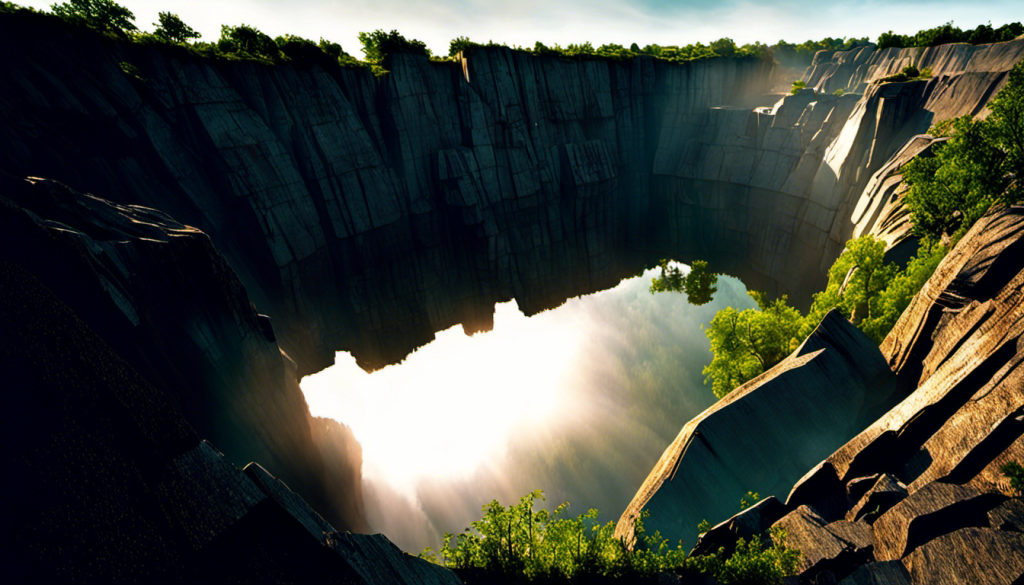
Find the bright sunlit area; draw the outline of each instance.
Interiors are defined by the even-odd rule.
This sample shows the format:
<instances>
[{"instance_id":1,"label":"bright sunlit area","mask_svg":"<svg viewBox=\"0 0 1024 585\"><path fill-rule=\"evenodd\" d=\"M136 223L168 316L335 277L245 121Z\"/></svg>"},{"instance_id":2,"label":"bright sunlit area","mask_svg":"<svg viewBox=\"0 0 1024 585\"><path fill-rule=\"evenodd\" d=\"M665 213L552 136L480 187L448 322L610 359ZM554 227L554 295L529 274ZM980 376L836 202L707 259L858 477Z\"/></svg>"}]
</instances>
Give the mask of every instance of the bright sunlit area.
<instances>
[{"instance_id":1,"label":"bright sunlit area","mask_svg":"<svg viewBox=\"0 0 1024 585\"><path fill-rule=\"evenodd\" d=\"M437 544L443 531L459 532L480 515L480 507L494 498L505 504L534 489L544 489L550 506L568 500L576 513L596 506L606 521L616 519L670 441L688 420L715 401L700 371L712 358L702 329L721 307L753 307L740 281L722 276L715 300L701 307L691 306L682 294L648 292L655 269L605 291L572 300L555 309L527 318L513 301L496 306L493 331L466 337L459 325L436 334L436 340L412 353L404 362L369 374L360 369L351 355L339 352L334 366L302 380L302 388L313 415L332 418L350 426L362 446L364 494L370 526L412 553Z\"/></svg>"}]
</instances>

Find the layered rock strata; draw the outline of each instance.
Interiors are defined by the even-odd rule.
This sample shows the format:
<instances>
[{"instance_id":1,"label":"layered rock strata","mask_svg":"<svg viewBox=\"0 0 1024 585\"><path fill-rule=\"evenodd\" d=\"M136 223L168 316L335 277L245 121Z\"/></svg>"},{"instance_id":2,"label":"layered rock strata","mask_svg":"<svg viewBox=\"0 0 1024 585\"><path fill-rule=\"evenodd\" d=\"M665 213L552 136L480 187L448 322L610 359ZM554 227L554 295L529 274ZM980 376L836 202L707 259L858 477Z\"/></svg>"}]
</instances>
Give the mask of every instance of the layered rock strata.
<instances>
[{"instance_id":1,"label":"layered rock strata","mask_svg":"<svg viewBox=\"0 0 1024 585\"><path fill-rule=\"evenodd\" d=\"M1008 461L1024 461L1024 253L1024 207L1012 207L994 211L980 220L942 262L883 343L880 349L905 399L809 471L791 490L785 504L768 506L751 522L744 519L750 512L741 513L704 535L717 546L732 547L736 538L753 536L757 530L724 530L730 526L780 526L788 532L788 544L802 551L799 582L885 583L1016 583L1024 578L1020 552L1021 501L999 470ZM799 388L780 387L778 400L786 405ZM693 470L690 478L676 476L675 482L692 483L703 479L700 470ZM831 392L840 376L817 387ZM678 504L699 507L704 501L694 498ZM685 450L680 465L695 456ZM782 459L801 455L797 450ZM709 552L698 544L697 553Z\"/></svg>"},{"instance_id":2,"label":"layered rock strata","mask_svg":"<svg viewBox=\"0 0 1024 585\"><path fill-rule=\"evenodd\" d=\"M644 509L651 512L644 524L647 531L658 531L671 541L695 542L701 520L718 521L730 515L748 490L764 494L785 493L813 465L857 433L893 404L895 379L875 345L836 311L832 311L794 353L760 376L743 385L688 423L667 449L617 523L616 535L632 540L634 521ZM767 518L768 525L779 517Z\"/></svg>"}]
</instances>

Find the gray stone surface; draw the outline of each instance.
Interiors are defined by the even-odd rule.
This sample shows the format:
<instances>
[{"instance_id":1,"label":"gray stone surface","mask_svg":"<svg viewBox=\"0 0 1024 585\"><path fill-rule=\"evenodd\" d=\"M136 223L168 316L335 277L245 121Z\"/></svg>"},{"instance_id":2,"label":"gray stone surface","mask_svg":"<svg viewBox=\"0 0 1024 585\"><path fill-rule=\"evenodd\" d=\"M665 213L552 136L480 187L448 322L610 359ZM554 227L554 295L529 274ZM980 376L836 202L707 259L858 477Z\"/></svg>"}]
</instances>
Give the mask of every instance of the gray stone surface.
<instances>
[{"instance_id":1,"label":"gray stone surface","mask_svg":"<svg viewBox=\"0 0 1024 585\"><path fill-rule=\"evenodd\" d=\"M801 474L868 423L864 414L889 399L892 392L892 375L869 339L836 312L831 312L797 351L772 369L740 387L687 424L664 454L620 519L615 534L632 539L632 521L644 508L652 512L644 524L648 531L658 530L671 541L694 542L697 524L705 518L712 522L726 518L734 511L740 497L749 490L764 494L785 493Z\"/></svg>"},{"instance_id":2,"label":"gray stone surface","mask_svg":"<svg viewBox=\"0 0 1024 585\"><path fill-rule=\"evenodd\" d=\"M368 535L336 532L328 535L328 545L348 562L368 585L458 585L462 582L452 571L410 555L400 550L382 534Z\"/></svg>"},{"instance_id":3,"label":"gray stone surface","mask_svg":"<svg viewBox=\"0 0 1024 585\"><path fill-rule=\"evenodd\" d=\"M937 538L918 548L902 560L911 574L912 582L916 585L943 583L962 585L1002 585L1019 583L1024 577L1024 534L998 531L987 528L965 528Z\"/></svg>"},{"instance_id":4,"label":"gray stone surface","mask_svg":"<svg viewBox=\"0 0 1024 585\"><path fill-rule=\"evenodd\" d=\"M254 302L273 319L279 341L304 375L328 366L337 350L351 350L367 369L395 362L442 330L461 322L468 332L490 328L494 303L514 297L528 315L559 304L566 298L610 287L645 263L665 257L708 260L715 270L740 276L751 287L807 304L854 229L868 229L850 219L869 180L909 138L926 130L933 117L969 113L1001 82L1024 42L1007 43L984 54L959 54L928 83L905 91L892 88L839 97L808 90L773 107L766 97L773 72L758 60L712 59L682 65L644 58L622 61L568 61L491 47L470 49L459 63L434 63L407 54L394 57L388 77L375 78L366 70L212 62L151 46L123 45L81 33L56 38L45 26L6 16L0 24L9 80L0 111L20 123L0 129L0 165L13 172L50 177L118 201L157 208L208 233L245 284ZM139 68L140 78L123 74L121 61Z\"/></svg>"},{"instance_id":5,"label":"gray stone surface","mask_svg":"<svg viewBox=\"0 0 1024 585\"><path fill-rule=\"evenodd\" d=\"M988 512L1006 499L999 493L983 492L971 488L934 482L922 487L879 517L873 524L876 542L875 557L879 560L899 560L919 546L937 537L963 527L988 526Z\"/></svg>"},{"instance_id":6,"label":"gray stone surface","mask_svg":"<svg viewBox=\"0 0 1024 585\"><path fill-rule=\"evenodd\" d=\"M786 511L784 506L775 496L770 496L761 500L727 520L713 527L708 531L700 535L695 545L691 551L689 556L695 556L714 553L723 548L728 556L734 550L738 539L742 538L749 541L753 537L763 535L773 523L784 515Z\"/></svg>"},{"instance_id":7,"label":"gray stone surface","mask_svg":"<svg viewBox=\"0 0 1024 585\"><path fill-rule=\"evenodd\" d=\"M847 520L854 522L864 519L868 522L872 522L908 495L907 487L894 477L888 474L882 474L867 492L857 502L846 515Z\"/></svg>"},{"instance_id":8,"label":"gray stone surface","mask_svg":"<svg viewBox=\"0 0 1024 585\"><path fill-rule=\"evenodd\" d=\"M1022 532L1024 534L1024 501L1020 498L1013 498L996 507L989 511L988 515L990 527L997 530Z\"/></svg>"},{"instance_id":9,"label":"gray stone surface","mask_svg":"<svg viewBox=\"0 0 1024 585\"><path fill-rule=\"evenodd\" d=\"M903 563L899 561L885 561L865 564L859 567L839 583L839 585L911 585L910 575Z\"/></svg>"}]
</instances>

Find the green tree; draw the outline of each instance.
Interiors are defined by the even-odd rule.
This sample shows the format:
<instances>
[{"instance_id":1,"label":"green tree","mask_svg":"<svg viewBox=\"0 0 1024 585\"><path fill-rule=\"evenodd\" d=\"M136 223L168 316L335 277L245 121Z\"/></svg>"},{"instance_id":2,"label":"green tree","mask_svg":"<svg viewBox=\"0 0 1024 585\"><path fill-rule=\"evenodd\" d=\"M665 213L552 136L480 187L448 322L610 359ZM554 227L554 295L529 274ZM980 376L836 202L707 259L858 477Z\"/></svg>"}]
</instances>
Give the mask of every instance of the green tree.
<instances>
[{"instance_id":1,"label":"green tree","mask_svg":"<svg viewBox=\"0 0 1024 585\"><path fill-rule=\"evenodd\" d=\"M407 39L396 30L387 33L379 29L371 33L361 32L358 35L366 61L372 65L375 73L379 75L386 72L386 63L390 55L401 53L413 54L429 58L431 54L424 42L413 39Z\"/></svg>"},{"instance_id":2,"label":"green tree","mask_svg":"<svg viewBox=\"0 0 1024 585\"><path fill-rule=\"evenodd\" d=\"M166 12L160 12L158 15L158 23L153 24L158 27L154 30L154 35L166 41L180 43L187 43L189 40L201 38L201 34L196 31L182 21L178 15Z\"/></svg>"},{"instance_id":3,"label":"green tree","mask_svg":"<svg viewBox=\"0 0 1024 585\"><path fill-rule=\"evenodd\" d=\"M252 26L243 24L238 26L222 25L219 46L222 51L230 53L240 52L275 60L280 57L279 47L273 39Z\"/></svg>"},{"instance_id":4,"label":"green tree","mask_svg":"<svg viewBox=\"0 0 1024 585\"><path fill-rule=\"evenodd\" d=\"M693 262L687 275L683 275L679 268L671 265L669 261L663 259L659 264L661 271L661 275L652 279L652 283L649 289L651 293L664 292L681 292L686 294L689 303L698 306L704 305L712 300L717 288L718 275L708 271L707 262L699 260Z\"/></svg>"},{"instance_id":5,"label":"green tree","mask_svg":"<svg viewBox=\"0 0 1024 585\"><path fill-rule=\"evenodd\" d=\"M133 32L138 30L134 22L135 16L131 11L112 0L70 0L66 2L52 5L51 9L54 14L74 23L83 24L99 30L119 32Z\"/></svg>"},{"instance_id":6,"label":"green tree","mask_svg":"<svg viewBox=\"0 0 1024 585\"><path fill-rule=\"evenodd\" d=\"M730 38L721 38L710 43L711 50L718 55L727 57L732 56L736 53L737 47L734 41Z\"/></svg>"},{"instance_id":7,"label":"green tree","mask_svg":"<svg viewBox=\"0 0 1024 585\"><path fill-rule=\"evenodd\" d=\"M738 311L731 307L718 311L706 331L713 355L712 362L704 368L705 383L712 382L712 389L717 398L722 398L740 385L752 379L777 364L799 345L799 334L804 325L804 319L800 312L788 305L786 296L769 303L764 294L756 291L748 291L749 295L757 302L759 309L750 309Z\"/></svg>"},{"instance_id":8,"label":"green tree","mask_svg":"<svg viewBox=\"0 0 1024 585\"><path fill-rule=\"evenodd\" d=\"M913 298L935 271L938 265L949 250L947 246L935 245L930 247L922 245L915 256L909 260L906 268L896 274L879 294L874 302L874 311L873 316L861 322L860 329L873 340L880 343L891 330Z\"/></svg>"},{"instance_id":9,"label":"green tree","mask_svg":"<svg viewBox=\"0 0 1024 585\"><path fill-rule=\"evenodd\" d=\"M879 305L881 292L887 288L899 269L893 264L884 262L885 242L868 235L848 241L843 252L830 268L828 282L824 291L815 294L811 309L801 332L805 338L829 311L836 307L848 319L855 323L878 316L882 311Z\"/></svg>"},{"instance_id":10,"label":"green tree","mask_svg":"<svg viewBox=\"0 0 1024 585\"><path fill-rule=\"evenodd\" d=\"M996 139L998 131L992 122L975 120L966 115L953 121L949 141L933 146L934 157L919 156L907 163L901 170L909 189L903 200L910 212L914 231L927 246L950 238L958 238L995 202L1001 199L1011 180L1005 164L1008 158Z\"/></svg>"},{"instance_id":11,"label":"green tree","mask_svg":"<svg viewBox=\"0 0 1024 585\"><path fill-rule=\"evenodd\" d=\"M791 94L795 95L807 87L806 81L802 80L795 80L792 85Z\"/></svg>"},{"instance_id":12,"label":"green tree","mask_svg":"<svg viewBox=\"0 0 1024 585\"><path fill-rule=\"evenodd\" d=\"M469 38L464 36L460 36L450 41L448 56L454 56L472 46L476 43L471 42Z\"/></svg>"}]
</instances>

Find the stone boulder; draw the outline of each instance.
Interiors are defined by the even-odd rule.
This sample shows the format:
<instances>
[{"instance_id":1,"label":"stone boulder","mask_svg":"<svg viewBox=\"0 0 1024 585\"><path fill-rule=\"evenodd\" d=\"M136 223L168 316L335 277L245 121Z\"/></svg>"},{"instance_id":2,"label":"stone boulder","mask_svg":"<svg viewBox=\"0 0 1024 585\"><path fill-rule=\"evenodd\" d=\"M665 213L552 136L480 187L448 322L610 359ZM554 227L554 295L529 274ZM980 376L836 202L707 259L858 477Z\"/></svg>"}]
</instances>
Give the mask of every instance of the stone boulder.
<instances>
[{"instance_id":1,"label":"stone boulder","mask_svg":"<svg viewBox=\"0 0 1024 585\"><path fill-rule=\"evenodd\" d=\"M801 581L812 581L824 579L842 579L860 565L872 560L871 551L873 544L870 526L862 523L852 523L841 521L828 524L808 506L800 506L775 523L774 526L783 528L786 533L786 547L798 549L801 553L798 569Z\"/></svg>"},{"instance_id":2,"label":"stone boulder","mask_svg":"<svg viewBox=\"0 0 1024 585\"><path fill-rule=\"evenodd\" d=\"M908 486L911 493L923 484L938 479L959 484L976 482L982 492L1001 482L998 466L1024 453L1019 416L1022 354L1019 344L1024 327L1022 308L1024 281L1024 208L1014 207L994 211L981 219L946 257L880 346L897 375L904 400L802 477L787 498L787 506L810 505L831 520L844 517L850 508L846 487L850 480L886 472Z\"/></svg>"},{"instance_id":3,"label":"stone boulder","mask_svg":"<svg viewBox=\"0 0 1024 585\"><path fill-rule=\"evenodd\" d=\"M899 560L919 546L940 536L964 527L988 526L988 512L1007 499L999 493L983 492L971 488L934 482L921 488L880 516L873 524L876 542L875 555L878 560Z\"/></svg>"},{"instance_id":4,"label":"stone boulder","mask_svg":"<svg viewBox=\"0 0 1024 585\"><path fill-rule=\"evenodd\" d=\"M732 515L741 496L748 491L763 493L785 493L801 474L869 423L867 413L885 404L892 394L893 377L874 344L836 311L830 312L797 350L772 369L740 387L685 425L675 441L669 446L620 519L615 534L632 540L633 519L645 508L651 513L644 526L650 531L658 530L671 541L695 542L697 524L704 519L724 519Z\"/></svg>"},{"instance_id":5,"label":"stone boulder","mask_svg":"<svg viewBox=\"0 0 1024 585\"><path fill-rule=\"evenodd\" d=\"M908 494L907 487L889 474L882 474L874 484L857 502L846 515L846 519L850 521L858 521L864 518L868 523L872 522L896 504L903 500Z\"/></svg>"},{"instance_id":6,"label":"stone boulder","mask_svg":"<svg viewBox=\"0 0 1024 585\"><path fill-rule=\"evenodd\" d=\"M737 540L741 538L748 540L763 535L773 523L785 514L785 507L774 495L763 499L727 520L715 526L701 535L689 555L696 556L714 553L720 549L724 549L726 555L730 555L735 549Z\"/></svg>"}]
</instances>

